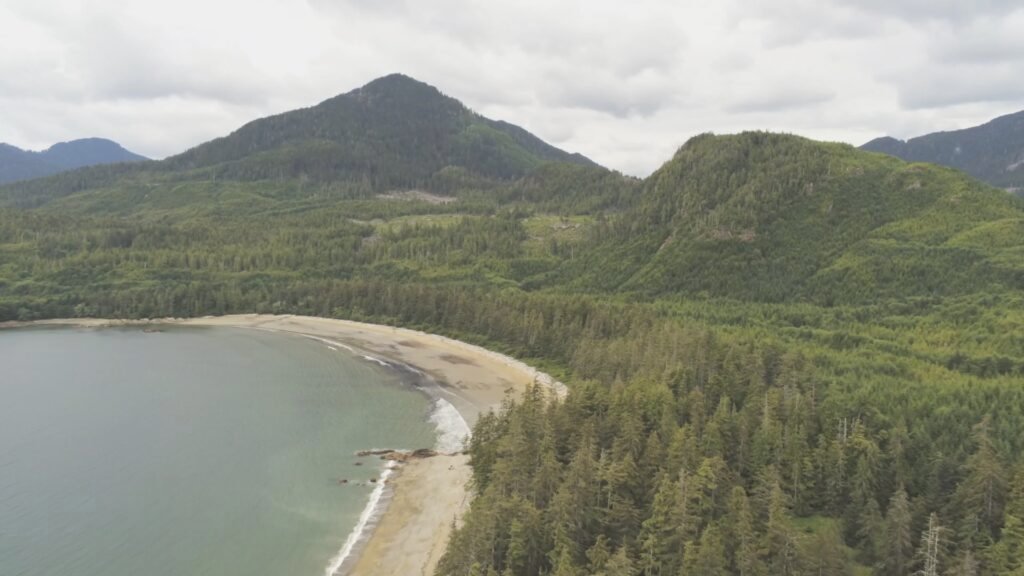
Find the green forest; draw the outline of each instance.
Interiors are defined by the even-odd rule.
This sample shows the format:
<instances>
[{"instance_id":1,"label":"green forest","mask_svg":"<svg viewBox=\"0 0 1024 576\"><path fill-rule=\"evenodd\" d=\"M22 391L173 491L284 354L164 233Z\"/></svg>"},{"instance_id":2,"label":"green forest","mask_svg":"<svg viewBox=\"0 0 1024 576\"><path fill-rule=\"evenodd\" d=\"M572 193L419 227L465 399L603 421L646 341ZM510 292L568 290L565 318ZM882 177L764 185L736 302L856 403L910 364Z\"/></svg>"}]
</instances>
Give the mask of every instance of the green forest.
<instances>
[{"instance_id":1,"label":"green forest","mask_svg":"<svg viewBox=\"0 0 1024 576\"><path fill-rule=\"evenodd\" d=\"M255 122L230 135L164 161L96 167L0 188L0 321L71 317L161 318L259 312L346 318L429 330L509 353L556 375L571 388L563 402L536 387L478 422L470 447L475 497L441 561L437 574L456 576L596 575L617 576L817 575L1024 575L1024 202L953 170L780 134L701 135L689 141L659 170L644 180L627 177L546 145L519 128L480 117L411 79L390 78L308 109Z\"/></svg>"}]
</instances>

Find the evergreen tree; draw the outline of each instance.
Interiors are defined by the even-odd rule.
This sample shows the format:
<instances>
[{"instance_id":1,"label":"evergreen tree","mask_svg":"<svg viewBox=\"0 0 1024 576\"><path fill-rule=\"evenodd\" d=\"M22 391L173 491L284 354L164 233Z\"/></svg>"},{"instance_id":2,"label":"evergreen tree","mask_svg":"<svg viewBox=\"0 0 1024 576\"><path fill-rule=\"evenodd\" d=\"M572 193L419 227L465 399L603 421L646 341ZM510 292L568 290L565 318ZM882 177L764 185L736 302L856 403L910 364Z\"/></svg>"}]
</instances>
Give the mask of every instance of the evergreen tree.
<instances>
[{"instance_id":1,"label":"evergreen tree","mask_svg":"<svg viewBox=\"0 0 1024 576\"><path fill-rule=\"evenodd\" d=\"M802 559L803 573L819 576L848 576L850 572L846 559L840 531L834 526L830 525L817 531L810 537L805 540L802 552Z\"/></svg>"},{"instance_id":2,"label":"evergreen tree","mask_svg":"<svg viewBox=\"0 0 1024 576\"><path fill-rule=\"evenodd\" d=\"M912 520L909 501L905 490L901 486L890 500L885 519L881 541L882 547L879 552L878 572L879 576L900 576L908 573L913 560L914 552L912 530Z\"/></svg>"},{"instance_id":3,"label":"evergreen tree","mask_svg":"<svg viewBox=\"0 0 1024 576\"><path fill-rule=\"evenodd\" d=\"M700 518L696 510L698 500L694 477L683 469L676 481L666 474L661 477L651 510L651 514L642 526L639 540L641 548L640 565L646 574L673 574L678 570L686 543L696 539L700 528Z\"/></svg>"},{"instance_id":4,"label":"evergreen tree","mask_svg":"<svg viewBox=\"0 0 1024 576\"><path fill-rule=\"evenodd\" d=\"M590 573L600 573L604 570L605 566L611 557L611 552L609 549L609 542L607 537L603 535L599 535L594 545L586 553Z\"/></svg>"},{"instance_id":5,"label":"evergreen tree","mask_svg":"<svg viewBox=\"0 0 1024 576\"><path fill-rule=\"evenodd\" d=\"M1000 540L989 549L985 562L990 573L997 574L1024 574L1024 468L1018 466L1018 471L1014 476L1008 501L1005 512Z\"/></svg>"},{"instance_id":6,"label":"evergreen tree","mask_svg":"<svg viewBox=\"0 0 1024 576\"><path fill-rule=\"evenodd\" d=\"M980 567L978 561L976 560L972 551L967 550L958 561L954 563L952 568L946 573L950 576L978 576L980 572Z\"/></svg>"},{"instance_id":7,"label":"evergreen tree","mask_svg":"<svg viewBox=\"0 0 1024 576\"><path fill-rule=\"evenodd\" d=\"M564 570L574 569L577 559L583 560L585 550L589 548L591 536L596 534L599 520L599 488L597 464L594 460L592 442L587 434L568 469L564 480L552 501L550 512L557 556L552 557L552 563ZM568 565L565 558L568 554Z\"/></svg>"},{"instance_id":8,"label":"evergreen tree","mask_svg":"<svg viewBox=\"0 0 1024 576\"><path fill-rule=\"evenodd\" d=\"M637 576L638 572L634 566L634 562L629 556L625 548L620 548L608 561L604 572L598 574L598 576Z\"/></svg>"},{"instance_id":9,"label":"evergreen tree","mask_svg":"<svg viewBox=\"0 0 1024 576\"><path fill-rule=\"evenodd\" d=\"M773 575L786 576L794 575L799 573L799 554L796 535L791 526L791 521L782 489L777 482L772 486L768 507L768 516L762 543L762 555L766 562L768 573Z\"/></svg>"},{"instance_id":10,"label":"evergreen tree","mask_svg":"<svg viewBox=\"0 0 1024 576\"><path fill-rule=\"evenodd\" d=\"M764 567L759 557L753 516L746 493L741 486L735 486L730 493L726 514L722 523L725 533L726 547L730 561L731 571L739 576L761 576L764 572Z\"/></svg>"},{"instance_id":11,"label":"evergreen tree","mask_svg":"<svg viewBox=\"0 0 1024 576\"><path fill-rule=\"evenodd\" d=\"M699 541L687 543L685 553L684 566L680 573L684 575L707 576L725 576L729 573L725 556L726 552L723 543L720 528L715 524L711 524L702 533Z\"/></svg>"},{"instance_id":12,"label":"evergreen tree","mask_svg":"<svg viewBox=\"0 0 1024 576\"><path fill-rule=\"evenodd\" d=\"M1001 523L1006 494L1006 474L1001 462L990 434L991 422L987 415L973 430L972 439L975 445L975 451L968 459L965 466L966 476L957 490L958 509L961 517L958 533L965 546L985 546L994 539Z\"/></svg>"},{"instance_id":13,"label":"evergreen tree","mask_svg":"<svg viewBox=\"0 0 1024 576\"><path fill-rule=\"evenodd\" d=\"M554 563L554 568L552 572L552 576L581 576L581 572L576 566L572 557L571 551L565 547L557 548L556 559Z\"/></svg>"}]
</instances>

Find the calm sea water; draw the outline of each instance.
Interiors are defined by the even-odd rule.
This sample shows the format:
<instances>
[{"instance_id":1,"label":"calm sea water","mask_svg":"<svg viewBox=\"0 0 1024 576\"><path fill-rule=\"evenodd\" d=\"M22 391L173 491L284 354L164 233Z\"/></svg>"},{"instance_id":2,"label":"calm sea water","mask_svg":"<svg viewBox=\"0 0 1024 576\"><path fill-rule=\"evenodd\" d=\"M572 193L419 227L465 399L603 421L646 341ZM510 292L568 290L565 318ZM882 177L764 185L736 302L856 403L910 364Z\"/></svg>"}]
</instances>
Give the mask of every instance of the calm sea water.
<instances>
[{"instance_id":1,"label":"calm sea water","mask_svg":"<svg viewBox=\"0 0 1024 576\"><path fill-rule=\"evenodd\" d=\"M430 447L436 434L426 419L431 403L381 367L310 339L251 330L170 328L157 334L134 329L37 329L0 331L0 575L152 576L319 575L341 548L372 492L369 480L382 472L380 460L353 457L356 450L377 447Z\"/></svg>"}]
</instances>

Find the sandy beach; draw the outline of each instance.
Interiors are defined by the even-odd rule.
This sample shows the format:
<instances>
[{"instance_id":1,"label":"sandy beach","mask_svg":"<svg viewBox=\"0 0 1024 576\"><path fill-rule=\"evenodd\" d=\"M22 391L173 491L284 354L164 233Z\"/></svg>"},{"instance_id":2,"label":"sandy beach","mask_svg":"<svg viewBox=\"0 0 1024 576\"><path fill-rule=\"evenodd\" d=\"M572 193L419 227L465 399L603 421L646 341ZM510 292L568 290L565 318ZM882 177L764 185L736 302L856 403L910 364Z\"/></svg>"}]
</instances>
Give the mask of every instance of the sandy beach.
<instances>
[{"instance_id":1,"label":"sandy beach","mask_svg":"<svg viewBox=\"0 0 1024 576\"><path fill-rule=\"evenodd\" d=\"M15 327L21 325L70 325L92 327L123 325L167 324L248 328L293 333L347 348L367 358L423 373L436 386L430 391L451 404L471 428L481 414L498 407L508 393L517 394L533 381L545 386L555 395L564 397L565 387L548 376L519 361L483 348L443 337L412 330L349 321L300 316L234 315L233 316L135 321L88 319L53 320L29 323L6 323L0 327ZM470 469L465 455L442 455L431 458L412 460L402 465L388 481L390 503L369 537L336 573L362 576L432 574L447 542L453 518L458 518L468 505Z\"/></svg>"}]
</instances>

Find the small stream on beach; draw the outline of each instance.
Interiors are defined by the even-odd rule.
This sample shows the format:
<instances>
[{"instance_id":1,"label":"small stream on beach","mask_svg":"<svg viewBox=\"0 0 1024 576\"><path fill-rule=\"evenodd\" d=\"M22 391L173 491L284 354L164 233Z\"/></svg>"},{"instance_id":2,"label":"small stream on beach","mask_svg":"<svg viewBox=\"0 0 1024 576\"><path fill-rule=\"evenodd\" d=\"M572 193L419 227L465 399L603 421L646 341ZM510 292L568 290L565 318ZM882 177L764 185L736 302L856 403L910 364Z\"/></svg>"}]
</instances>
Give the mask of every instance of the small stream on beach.
<instances>
[{"instance_id":1,"label":"small stream on beach","mask_svg":"<svg viewBox=\"0 0 1024 576\"><path fill-rule=\"evenodd\" d=\"M99 329L39 328L0 330L0 574L31 576L74 574L78 576L200 576L319 575L339 553L373 493L384 466L378 458L353 456L358 449L435 446L439 417L431 400L401 380L399 373L329 344L302 337L246 329L169 327L153 334L140 328Z\"/></svg>"}]
</instances>

